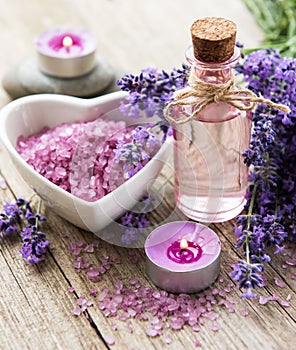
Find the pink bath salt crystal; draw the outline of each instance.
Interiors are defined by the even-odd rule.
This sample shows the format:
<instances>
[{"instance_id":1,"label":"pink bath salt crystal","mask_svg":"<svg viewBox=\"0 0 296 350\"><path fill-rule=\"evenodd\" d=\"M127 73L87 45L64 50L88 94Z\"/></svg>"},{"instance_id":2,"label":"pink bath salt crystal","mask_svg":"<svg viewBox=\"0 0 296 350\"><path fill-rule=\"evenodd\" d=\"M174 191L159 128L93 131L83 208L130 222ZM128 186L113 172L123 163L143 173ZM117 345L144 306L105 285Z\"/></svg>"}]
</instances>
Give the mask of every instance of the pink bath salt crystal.
<instances>
[{"instance_id":1,"label":"pink bath salt crystal","mask_svg":"<svg viewBox=\"0 0 296 350\"><path fill-rule=\"evenodd\" d=\"M294 266L296 265L296 259L288 259L285 261L287 265Z\"/></svg>"},{"instance_id":2,"label":"pink bath salt crystal","mask_svg":"<svg viewBox=\"0 0 296 350\"><path fill-rule=\"evenodd\" d=\"M150 323L151 325L155 325L160 323L160 321L158 317L155 317L151 319Z\"/></svg>"},{"instance_id":3,"label":"pink bath salt crystal","mask_svg":"<svg viewBox=\"0 0 296 350\"><path fill-rule=\"evenodd\" d=\"M269 300L270 302L270 296L266 297L264 296L260 296L259 300L259 304L262 305L268 304L267 303Z\"/></svg>"},{"instance_id":4,"label":"pink bath salt crystal","mask_svg":"<svg viewBox=\"0 0 296 350\"><path fill-rule=\"evenodd\" d=\"M216 330L217 332L220 328L217 322L216 321L212 321L212 328L211 326L212 331L216 332Z\"/></svg>"},{"instance_id":5,"label":"pink bath salt crystal","mask_svg":"<svg viewBox=\"0 0 296 350\"><path fill-rule=\"evenodd\" d=\"M96 297L98 292L96 289L92 289L94 290L90 290L89 293L91 296Z\"/></svg>"},{"instance_id":6,"label":"pink bath salt crystal","mask_svg":"<svg viewBox=\"0 0 296 350\"><path fill-rule=\"evenodd\" d=\"M7 185L5 180L1 177L0 178L0 188L4 190L7 188Z\"/></svg>"},{"instance_id":7,"label":"pink bath salt crystal","mask_svg":"<svg viewBox=\"0 0 296 350\"><path fill-rule=\"evenodd\" d=\"M201 347L201 343L199 341L195 341L194 345L196 346L194 347Z\"/></svg>"},{"instance_id":8,"label":"pink bath salt crystal","mask_svg":"<svg viewBox=\"0 0 296 350\"><path fill-rule=\"evenodd\" d=\"M139 283L138 279L134 278L133 278L129 280L129 284L132 285L137 285L135 284Z\"/></svg>"},{"instance_id":9,"label":"pink bath salt crystal","mask_svg":"<svg viewBox=\"0 0 296 350\"><path fill-rule=\"evenodd\" d=\"M149 328L145 330L147 331L146 332L147 336L152 337L156 337L158 335L158 331L153 328Z\"/></svg>"},{"instance_id":10,"label":"pink bath salt crystal","mask_svg":"<svg viewBox=\"0 0 296 350\"><path fill-rule=\"evenodd\" d=\"M212 294L215 295L219 294L219 289L218 288L214 288L212 291Z\"/></svg>"},{"instance_id":11,"label":"pink bath salt crystal","mask_svg":"<svg viewBox=\"0 0 296 350\"><path fill-rule=\"evenodd\" d=\"M171 329L177 330L182 328L184 324L184 320L182 318L174 317L173 317L170 322L170 325Z\"/></svg>"},{"instance_id":12,"label":"pink bath salt crystal","mask_svg":"<svg viewBox=\"0 0 296 350\"><path fill-rule=\"evenodd\" d=\"M172 340L170 336L167 335L163 337L163 342L166 344L171 344Z\"/></svg>"},{"instance_id":13,"label":"pink bath salt crystal","mask_svg":"<svg viewBox=\"0 0 296 350\"><path fill-rule=\"evenodd\" d=\"M72 310L72 314L75 316L79 316L81 313L81 311L80 307L76 307Z\"/></svg>"},{"instance_id":14,"label":"pink bath salt crystal","mask_svg":"<svg viewBox=\"0 0 296 350\"><path fill-rule=\"evenodd\" d=\"M226 292L224 290L220 290L219 293L219 294L222 298L226 298Z\"/></svg>"},{"instance_id":15,"label":"pink bath salt crystal","mask_svg":"<svg viewBox=\"0 0 296 350\"><path fill-rule=\"evenodd\" d=\"M87 245L84 249L85 252L92 253L94 252L94 245L92 244L88 244L90 245Z\"/></svg>"},{"instance_id":16,"label":"pink bath salt crystal","mask_svg":"<svg viewBox=\"0 0 296 350\"><path fill-rule=\"evenodd\" d=\"M227 293L231 292L231 290L233 287L233 285L229 284L228 283L227 287L224 288L224 291Z\"/></svg>"},{"instance_id":17,"label":"pink bath salt crystal","mask_svg":"<svg viewBox=\"0 0 296 350\"><path fill-rule=\"evenodd\" d=\"M219 280L220 283L223 283L224 281L224 277L221 277Z\"/></svg>"},{"instance_id":18,"label":"pink bath salt crystal","mask_svg":"<svg viewBox=\"0 0 296 350\"><path fill-rule=\"evenodd\" d=\"M285 287L285 283L282 281L277 277L275 277L274 282L275 280L275 284L281 288L284 288Z\"/></svg>"},{"instance_id":19,"label":"pink bath salt crystal","mask_svg":"<svg viewBox=\"0 0 296 350\"><path fill-rule=\"evenodd\" d=\"M73 288L72 286L68 288L68 292L71 293L73 293L75 291L74 286Z\"/></svg>"},{"instance_id":20,"label":"pink bath salt crystal","mask_svg":"<svg viewBox=\"0 0 296 350\"><path fill-rule=\"evenodd\" d=\"M77 305L81 306L86 305L87 301L86 297L83 295L81 297L77 299Z\"/></svg>"},{"instance_id":21,"label":"pink bath salt crystal","mask_svg":"<svg viewBox=\"0 0 296 350\"><path fill-rule=\"evenodd\" d=\"M98 301L103 301L105 299L109 292L109 289L105 287L101 293L98 297Z\"/></svg>"},{"instance_id":22,"label":"pink bath salt crystal","mask_svg":"<svg viewBox=\"0 0 296 350\"><path fill-rule=\"evenodd\" d=\"M249 314L247 310L243 310L242 312L242 316L245 317L247 317Z\"/></svg>"},{"instance_id":23,"label":"pink bath salt crystal","mask_svg":"<svg viewBox=\"0 0 296 350\"><path fill-rule=\"evenodd\" d=\"M118 325L113 324L111 327L113 331L116 331L118 329L117 326Z\"/></svg>"},{"instance_id":24,"label":"pink bath salt crystal","mask_svg":"<svg viewBox=\"0 0 296 350\"><path fill-rule=\"evenodd\" d=\"M288 301L292 300L291 299L291 294L288 294L287 298L285 299Z\"/></svg>"},{"instance_id":25,"label":"pink bath salt crystal","mask_svg":"<svg viewBox=\"0 0 296 350\"><path fill-rule=\"evenodd\" d=\"M290 305L289 301L285 300L281 300L280 303L282 306L286 307L290 307Z\"/></svg>"},{"instance_id":26,"label":"pink bath salt crystal","mask_svg":"<svg viewBox=\"0 0 296 350\"><path fill-rule=\"evenodd\" d=\"M116 280L114 283L114 287L118 290L122 290L123 288L123 284L122 280Z\"/></svg>"},{"instance_id":27,"label":"pink bath salt crystal","mask_svg":"<svg viewBox=\"0 0 296 350\"><path fill-rule=\"evenodd\" d=\"M109 335L108 335L104 336L104 338L105 342L109 345L113 345L115 344L115 340L113 336Z\"/></svg>"},{"instance_id":28,"label":"pink bath salt crystal","mask_svg":"<svg viewBox=\"0 0 296 350\"><path fill-rule=\"evenodd\" d=\"M87 276L90 281L94 282L98 282L100 279L100 273L98 268L90 268L86 273Z\"/></svg>"},{"instance_id":29,"label":"pink bath salt crystal","mask_svg":"<svg viewBox=\"0 0 296 350\"><path fill-rule=\"evenodd\" d=\"M201 330L201 328L199 326L195 325L192 327L192 330L195 332L200 332Z\"/></svg>"}]
</instances>

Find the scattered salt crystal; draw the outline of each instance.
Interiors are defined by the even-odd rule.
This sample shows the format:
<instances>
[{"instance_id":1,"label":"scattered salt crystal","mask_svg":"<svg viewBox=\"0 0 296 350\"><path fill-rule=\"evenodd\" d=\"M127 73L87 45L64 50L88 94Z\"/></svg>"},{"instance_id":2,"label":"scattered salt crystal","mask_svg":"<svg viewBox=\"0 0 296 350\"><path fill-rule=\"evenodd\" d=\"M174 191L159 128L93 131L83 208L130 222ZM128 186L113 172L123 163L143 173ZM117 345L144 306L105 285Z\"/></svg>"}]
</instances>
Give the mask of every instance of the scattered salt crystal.
<instances>
[{"instance_id":1,"label":"scattered salt crystal","mask_svg":"<svg viewBox=\"0 0 296 350\"><path fill-rule=\"evenodd\" d=\"M85 252L92 253L94 252L94 245L92 244L88 244L90 245L87 245L84 249Z\"/></svg>"},{"instance_id":2,"label":"scattered salt crystal","mask_svg":"<svg viewBox=\"0 0 296 350\"><path fill-rule=\"evenodd\" d=\"M5 180L1 177L0 178L0 188L4 190L7 188L7 185Z\"/></svg>"},{"instance_id":3,"label":"scattered salt crystal","mask_svg":"<svg viewBox=\"0 0 296 350\"><path fill-rule=\"evenodd\" d=\"M220 283L223 283L224 282L224 278L222 276L219 280Z\"/></svg>"},{"instance_id":4,"label":"scattered salt crystal","mask_svg":"<svg viewBox=\"0 0 296 350\"><path fill-rule=\"evenodd\" d=\"M291 294L288 294L287 298L285 299L288 301L292 300L291 299Z\"/></svg>"},{"instance_id":5,"label":"scattered salt crystal","mask_svg":"<svg viewBox=\"0 0 296 350\"><path fill-rule=\"evenodd\" d=\"M146 334L150 337L154 337L158 335L158 331L153 328L150 328L146 329Z\"/></svg>"},{"instance_id":6,"label":"scattered salt crystal","mask_svg":"<svg viewBox=\"0 0 296 350\"><path fill-rule=\"evenodd\" d=\"M196 325L192 327L192 330L196 332L200 332L201 330L202 329L198 326Z\"/></svg>"},{"instance_id":7,"label":"scattered salt crystal","mask_svg":"<svg viewBox=\"0 0 296 350\"><path fill-rule=\"evenodd\" d=\"M219 330L219 326L217 322L215 321L216 320L212 321L212 328L211 326L212 331L214 331L215 332Z\"/></svg>"},{"instance_id":8,"label":"scattered salt crystal","mask_svg":"<svg viewBox=\"0 0 296 350\"><path fill-rule=\"evenodd\" d=\"M73 293L75 291L74 287L69 287L68 290L69 293Z\"/></svg>"},{"instance_id":9,"label":"scattered salt crystal","mask_svg":"<svg viewBox=\"0 0 296 350\"><path fill-rule=\"evenodd\" d=\"M281 299L280 304L285 307L290 307L290 303L286 300L282 300Z\"/></svg>"},{"instance_id":10,"label":"scattered salt crystal","mask_svg":"<svg viewBox=\"0 0 296 350\"><path fill-rule=\"evenodd\" d=\"M113 331L116 331L117 329L117 325L113 324L111 327Z\"/></svg>"},{"instance_id":11,"label":"scattered salt crystal","mask_svg":"<svg viewBox=\"0 0 296 350\"><path fill-rule=\"evenodd\" d=\"M201 343L199 341L195 341L194 345L196 346L194 347L201 347Z\"/></svg>"},{"instance_id":12,"label":"scattered salt crystal","mask_svg":"<svg viewBox=\"0 0 296 350\"><path fill-rule=\"evenodd\" d=\"M105 287L102 292L98 297L98 301L103 301L105 299L109 292L109 289Z\"/></svg>"},{"instance_id":13,"label":"scattered salt crystal","mask_svg":"<svg viewBox=\"0 0 296 350\"><path fill-rule=\"evenodd\" d=\"M128 333L133 333L133 328L129 327L127 327L126 330Z\"/></svg>"},{"instance_id":14,"label":"scattered salt crystal","mask_svg":"<svg viewBox=\"0 0 296 350\"><path fill-rule=\"evenodd\" d=\"M285 261L287 265L294 266L296 265L296 259L288 259Z\"/></svg>"},{"instance_id":15,"label":"scattered salt crystal","mask_svg":"<svg viewBox=\"0 0 296 350\"><path fill-rule=\"evenodd\" d=\"M129 283L132 285L134 285L138 283L139 281L135 278L133 278L129 280Z\"/></svg>"},{"instance_id":16,"label":"scattered salt crystal","mask_svg":"<svg viewBox=\"0 0 296 350\"><path fill-rule=\"evenodd\" d=\"M212 294L215 295L219 294L219 289L218 288L214 288L212 291Z\"/></svg>"},{"instance_id":17,"label":"scattered salt crystal","mask_svg":"<svg viewBox=\"0 0 296 350\"><path fill-rule=\"evenodd\" d=\"M122 290L123 286L123 282L120 280L116 280L114 283L114 287L118 290Z\"/></svg>"},{"instance_id":18,"label":"scattered salt crystal","mask_svg":"<svg viewBox=\"0 0 296 350\"><path fill-rule=\"evenodd\" d=\"M72 314L75 316L79 316L81 313L81 311L80 307L76 307L72 310Z\"/></svg>"},{"instance_id":19,"label":"scattered salt crystal","mask_svg":"<svg viewBox=\"0 0 296 350\"><path fill-rule=\"evenodd\" d=\"M177 330L182 328L184 324L184 320L181 318L175 317L171 319L170 326L172 329Z\"/></svg>"},{"instance_id":20,"label":"scattered salt crystal","mask_svg":"<svg viewBox=\"0 0 296 350\"><path fill-rule=\"evenodd\" d=\"M227 287L224 288L224 291L227 293L231 292L231 290L233 286L234 285L228 284Z\"/></svg>"},{"instance_id":21,"label":"scattered salt crystal","mask_svg":"<svg viewBox=\"0 0 296 350\"><path fill-rule=\"evenodd\" d=\"M266 297L264 296L260 296L259 300L259 304L262 305L268 304L266 303L271 300L271 297L270 296Z\"/></svg>"},{"instance_id":22,"label":"scattered salt crystal","mask_svg":"<svg viewBox=\"0 0 296 350\"><path fill-rule=\"evenodd\" d=\"M109 345L113 345L115 344L115 340L113 336L107 335L108 336L104 336L104 338L105 342Z\"/></svg>"},{"instance_id":23,"label":"scattered salt crystal","mask_svg":"<svg viewBox=\"0 0 296 350\"><path fill-rule=\"evenodd\" d=\"M242 316L247 317L249 314L247 310L243 310L242 312Z\"/></svg>"},{"instance_id":24,"label":"scattered salt crystal","mask_svg":"<svg viewBox=\"0 0 296 350\"><path fill-rule=\"evenodd\" d=\"M172 340L170 336L164 336L163 338L163 342L166 344L170 344L172 341Z\"/></svg>"},{"instance_id":25,"label":"scattered salt crystal","mask_svg":"<svg viewBox=\"0 0 296 350\"><path fill-rule=\"evenodd\" d=\"M284 288L285 287L285 283L282 281L277 277L275 277L274 280L276 285L280 287L280 288Z\"/></svg>"},{"instance_id":26,"label":"scattered salt crystal","mask_svg":"<svg viewBox=\"0 0 296 350\"><path fill-rule=\"evenodd\" d=\"M98 268L90 268L86 273L87 276L90 281L94 282L98 282L100 278L100 272Z\"/></svg>"},{"instance_id":27,"label":"scattered salt crystal","mask_svg":"<svg viewBox=\"0 0 296 350\"><path fill-rule=\"evenodd\" d=\"M92 289L94 290L90 290L89 293L91 296L96 297L98 292L96 289Z\"/></svg>"}]
</instances>

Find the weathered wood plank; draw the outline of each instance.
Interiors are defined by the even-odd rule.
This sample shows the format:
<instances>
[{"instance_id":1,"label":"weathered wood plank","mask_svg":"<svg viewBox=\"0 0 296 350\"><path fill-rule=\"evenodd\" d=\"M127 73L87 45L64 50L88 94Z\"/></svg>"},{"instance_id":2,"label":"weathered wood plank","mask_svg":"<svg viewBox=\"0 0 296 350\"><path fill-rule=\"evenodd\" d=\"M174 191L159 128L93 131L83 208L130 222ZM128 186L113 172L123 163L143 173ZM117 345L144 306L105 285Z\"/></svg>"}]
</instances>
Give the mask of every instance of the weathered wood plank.
<instances>
[{"instance_id":1,"label":"weathered wood plank","mask_svg":"<svg viewBox=\"0 0 296 350\"><path fill-rule=\"evenodd\" d=\"M98 308L96 299L86 313L76 318L70 313L76 305L77 298L83 295L91 299L89 291L96 288L99 294L105 286L112 288L115 280L121 279L126 285L131 277L137 278L144 286L153 287L145 273L145 257L142 249L137 249L138 263L132 263L128 255L129 250L111 245L103 241L94 254L87 254L87 259L95 266L99 266L106 255L121 258L122 264L115 265L96 283L89 281L84 272L76 273L72 265L76 259L68 248L70 242L82 241L87 244L93 242L94 235L76 228L59 217L48 207L44 211L48 219L42 226L52 244L46 263L36 266L27 265L18 254L20 237L0 241L0 328L0 349L102 349L109 348L102 338L112 335L116 341L111 349L194 349L197 339L205 349L290 349L294 348L295 318L295 282L290 279L291 271L282 269L283 257L276 257L266 270L269 283L277 276L287 284L282 289L271 283L257 293L261 295L279 294L279 301L291 294L291 308L283 308L279 302L271 302L263 306L254 300L248 301L240 299L241 292L233 287L230 296L235 301L235 312L231 313L219 306L219 332L212 332L210 322L206 322L200 333L195 333L189 326L180 331L164 331L172 337L171 346L165 346L162 338L148 338L145 333L148 323L132 320L133 333L128 333L126 323L104 316ZM145 1L101 0L72 1L62 0L30 0L30 6L19 0L1 1L0 25L3 48L0 52L0 75L26 57L34 55L33 38L44 29L66 23L87 28L98 37L98 51L107 57L110 63L123 71L137 73L142 67L153 66L168 69L181 64L185 50L190 42L189 27L196 18L211 15L225 16L236 21L239 27L239 39L248 46L256 46L261 36L253 20L240 1L226 0L222 2L218 0L205 1L187 0L185 7L182 1L158 0ZM169 179L164 187L163 200L158 208L150 214L150 218L153 224L185 218L175 207L173 192L172 163L171 159L159 179L159 185ZM8 185L8 189L0 189L0 207L5 202L20 196L28 198L32 191L15 170L5 152L0 149L0 169ZM239 256L234 247L233 222L213 226L223 243L221 277L225 282L218 281L213 285L219 288L234 283L229 276L230 266ZM6 104L8 99L4 91L0 88L0 106ZM250 312L248 317L241 317L242 310ZM72 294L67 291L71 285L76 289ZM115 331L111 330L114 323L119 328Z\"/></svg>"}]
</instances>

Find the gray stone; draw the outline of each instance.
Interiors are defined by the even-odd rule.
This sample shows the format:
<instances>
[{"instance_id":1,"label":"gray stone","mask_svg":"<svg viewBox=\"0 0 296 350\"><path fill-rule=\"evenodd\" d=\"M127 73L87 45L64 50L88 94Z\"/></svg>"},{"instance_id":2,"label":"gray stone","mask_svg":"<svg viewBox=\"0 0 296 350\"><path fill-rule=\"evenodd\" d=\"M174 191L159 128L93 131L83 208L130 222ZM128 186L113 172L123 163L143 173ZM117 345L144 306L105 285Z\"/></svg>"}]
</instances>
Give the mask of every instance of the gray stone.
<instances>
[{"instance_id":1,"label":"gray stone","mask_svg":"<svg viewBox=\"0 0 296 350\"><path fill-rule=\"evenodd\" d=\"M116 80L122 76L109 65L103 57L98 56L95 68L89 73L83 76L74 78L60 78L48 75L39 70L37 57L30 58L12 69L3 77L2 83L3 87L9 96L13 99L33 94L49 93L69 95L79 97L93 97L119 90L116 84Z\"/></svg>"}]
</instances>

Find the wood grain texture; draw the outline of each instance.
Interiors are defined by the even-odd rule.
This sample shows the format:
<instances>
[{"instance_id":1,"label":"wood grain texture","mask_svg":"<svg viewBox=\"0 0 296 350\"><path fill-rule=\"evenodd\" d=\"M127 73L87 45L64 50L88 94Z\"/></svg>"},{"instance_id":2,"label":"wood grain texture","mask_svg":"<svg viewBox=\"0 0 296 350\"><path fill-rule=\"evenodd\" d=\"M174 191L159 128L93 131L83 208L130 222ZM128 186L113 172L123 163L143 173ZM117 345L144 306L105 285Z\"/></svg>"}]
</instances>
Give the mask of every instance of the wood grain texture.
<instances>
[{"instance_id":1,"label":"wood grain texture","mask_svg":"<svg viewBox=\"0 0 296 350\"><path fill-rule=\"evenodd\" d=\"M25 263L18 252L21 239L17 237L0 241L0 349L6 350L41 349L109 349L127 350L174 349L195 349L195 341L200 341L203 349L234 349L277 350L294 348L296 311L295 312L296 288L295 282L291 278L291 268L283 269L284 256L277 256L266 269L268 285L257 293L266 296L277 293L280 299L263 306L256 300L247 301L240 298L241 292L234 287L230 294L235 303L235 313L230 313L224 308L218 308L220 331L212 332L210 322L206 322L201 333L193 332L189 326L180 331L164 331L172 337L172 344L165 345L162 338L148 338L145 333L147 322L132 320L133 333L129 333L125 323L103 315L96 303L87 309L86 313L76 318L71 313L81 295L89 296L89 291L96 288L100 294L105 286L112 288L114 281L121 278L126 285L131 277L136 278L146 287L153 287L145 273L145 257L142 249L136 249L139 263L131 263L129 255L130 250L112 245L102 241L95 253L86 255L93 266L99 266L105 256L119 257L122 263L114 266L96 283L90 282L83 272L77 273L72 265L76 259L68 248L69 243L79 241L93 243L94 235L79 229L60 218L49 208L42 208L48 220L43 227L51 243L46 263L34 267ZM189 27L196 18L207 16L222 16L234 20L238 25L238 36L248 47L257 45L262 37L252 18L239 0L189 0L185 1L157 0L144 1L134 0L41 0L32 0L28 3L18 0L0 1L0 34L2 46L0 53L0 76L24 59L35 54L33 40L38 33L48 28L63 24L86 27L98 37L98 50L120 71L137 73L140 69L149 65L169 69L180 65L183 60L184 51L190 43ZM33 192L17 173L5 150L0 148L0 176L6 180L7 187L0 190L0 206L20 196L28 198ZM168 221L185 218L175 207L173 191L172 164L171 158L159 178L159 184L164 183L161 206L151 213L151 220L155 225ZM234 285L228 274L232 265L238 258L238 253L234 248L233 221L211 226L219 236L223 244L221 274L214 286ZM4 91L0 88L0 107L10 101ZM282 307L279 300L284 300L291 294L291 308ZM277 287L273 282L276 276L286 284L284 288ZM103 338L113 335L116 344L109 346ZM249 317L241 317L242 310L249 311ZM76 288L72 294L67 291L70 286ZM115 331L111 330L114 323L119 328Z\"/></svg>"}]
</instances>

